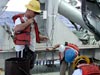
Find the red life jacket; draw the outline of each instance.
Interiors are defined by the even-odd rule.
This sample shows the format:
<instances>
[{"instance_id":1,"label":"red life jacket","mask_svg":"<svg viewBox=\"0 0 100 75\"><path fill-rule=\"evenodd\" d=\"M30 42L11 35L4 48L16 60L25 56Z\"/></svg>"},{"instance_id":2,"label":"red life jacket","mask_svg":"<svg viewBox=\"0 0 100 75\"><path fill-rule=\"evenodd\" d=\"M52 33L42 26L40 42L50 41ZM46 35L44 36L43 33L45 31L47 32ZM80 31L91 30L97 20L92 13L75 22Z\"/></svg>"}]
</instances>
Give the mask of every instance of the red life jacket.
<instances>
[{"instance_id":1,"label":"red life jacket","mask_svg":"<svg viewBox=\"0 0 100 75\"><path fill-rule=\"evenodd\" d=\"M78 51L79 51L79 50L78 46L74 44L68 43L68 45L66 46L68 46Z\"/></svg>"},{"instance_id":2,"label":"red life jacket","mask_svg":"<svg viewBox=\"0 0 100 75\"><path fill-rule=\"evenodd\" d=\"M88 65L83 65L78 68L81 68L82 70L82 75L100 75L100 71L98 66L91 64L86 64Z\"/></svg>"},{"instance_id":3,"label":"red life jacket","mask_svg":"<svg viewBox=\"0 0 100 75\"><path fill-rule=\"evenodd\" d=\"M31 25L28 25L24 30L18 33L14 33L14 43L17 45L27 45L25 44L30 45L31 38L30 34L31 30ZM36 42L39 43L40 41L39 32L37 23L36 23L34 19L34 26L36 37ZM15 24L15 20L18 18L20 18L21 22L24 23L25 22L23 18L21 18L25 15L23 14L18 14L12 17L12 18Z\"/></svg>"}]
</instances>

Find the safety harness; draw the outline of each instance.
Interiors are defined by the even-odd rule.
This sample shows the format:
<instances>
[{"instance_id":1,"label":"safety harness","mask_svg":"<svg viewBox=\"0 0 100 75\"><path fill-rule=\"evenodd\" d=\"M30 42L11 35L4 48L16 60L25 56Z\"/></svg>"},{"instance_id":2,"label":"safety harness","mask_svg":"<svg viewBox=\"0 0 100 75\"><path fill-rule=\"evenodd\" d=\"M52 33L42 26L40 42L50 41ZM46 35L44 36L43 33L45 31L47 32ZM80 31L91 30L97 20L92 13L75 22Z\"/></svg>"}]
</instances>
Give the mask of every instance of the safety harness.
<instances>
[{"instance_id":1,"label":"safety harness","mask_svg":"<svg viewBox=\"0 0 100 75\"><path fill-rule=\"evenodd\" d=\"M30 45L31 38L30 34L31 30L31 25L28 25L24 30L18 33L15 32L14 35L14 43L17 45L27 45L25 44ZM36 42L39 43L40 41L39 32L37 23L35 21L34 19L34 24L33 22L35 31L36 37ZM14 23L16 22L14 21L18 18L20 18L22 24L23 23L25 22L23 18L24 14L18 14L12 17Z\"/></svg>"}]
</instances>

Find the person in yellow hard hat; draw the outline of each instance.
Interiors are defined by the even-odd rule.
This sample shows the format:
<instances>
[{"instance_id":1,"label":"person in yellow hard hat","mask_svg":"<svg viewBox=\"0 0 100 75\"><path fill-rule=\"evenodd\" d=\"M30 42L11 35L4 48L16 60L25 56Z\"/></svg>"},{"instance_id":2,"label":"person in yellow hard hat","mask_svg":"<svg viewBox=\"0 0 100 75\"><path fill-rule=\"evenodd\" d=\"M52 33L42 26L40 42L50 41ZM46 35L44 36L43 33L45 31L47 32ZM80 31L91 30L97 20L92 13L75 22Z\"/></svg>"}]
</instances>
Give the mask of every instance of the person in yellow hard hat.
<instances>
[{"instance_id":1,"label":"person in yellow hard hat","mask_svg":"<svg viewBox=\"0 0 100 75\"><path fill-rule=\"evenodd\" d=\"M76 57L73 63L73 68L75 69L72 75L100 75L100 71L98 66L90 62L90 59L86 56L80 56Z\"/></svg>"},{"instance_id":2,"label":"person in yellow hard hat","mask_svg":"<svg viewBox=\"0 0 100 75\"><path fill-rule=\"evenodd\" d=\"M34 61L36 57L35 50L35 44L36 42L40 43L40 41L47 41L48 39L48 37L41 35L38 29L37 23L36 22L34 18L35 16L40 14L41 13L40 6L40 2L37 0L31 0L26 6L27 9L25 13L17 14L12 17L13 20L15 24L14 29L14 35L15 35L14 39L16 54L17 57L23 57L29 59L30 59L30 68L33 68L34 64ZM24 51L27 50L29 51L23 52L25 53L21 55L22 51Z\"/></svg>"}]
</instances>

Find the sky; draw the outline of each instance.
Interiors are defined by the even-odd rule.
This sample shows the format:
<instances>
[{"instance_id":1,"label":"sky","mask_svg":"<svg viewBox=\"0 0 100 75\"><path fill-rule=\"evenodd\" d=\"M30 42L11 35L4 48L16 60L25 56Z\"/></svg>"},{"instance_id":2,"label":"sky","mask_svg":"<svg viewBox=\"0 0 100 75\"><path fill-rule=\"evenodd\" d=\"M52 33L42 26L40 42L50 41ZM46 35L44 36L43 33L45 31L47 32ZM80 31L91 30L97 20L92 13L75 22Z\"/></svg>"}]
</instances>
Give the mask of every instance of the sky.
<instances>
[{"instance_id":1,"label":"sky","mask_svg":"<svg viewBox=\"0 0 100 75\"><path fill-rule=\"evenodd\" d=\"M9 1L6 6L8 6L6 10L7 11L11 11L24 12L26 10L25 5L29 3L28 2L31 0L9 0ZM79 1L77 5L81 5L79 3ZM75 0L77 1L79 0ZM67 0L67 1L68 1L69 0Z\"/></svg>"},{"instance_id":2,"label":"sky","mask_svg":"<svg viewBox=\"0 0 100 75\"><path fill-rule=\"evenodd\" d=\"M28 2L31 0L9 0L9 1L6 6L7 6L6 12L7 11L11 11L24 12L26 10L25 5L29 3Z\"/></svg>"}]
</instances>

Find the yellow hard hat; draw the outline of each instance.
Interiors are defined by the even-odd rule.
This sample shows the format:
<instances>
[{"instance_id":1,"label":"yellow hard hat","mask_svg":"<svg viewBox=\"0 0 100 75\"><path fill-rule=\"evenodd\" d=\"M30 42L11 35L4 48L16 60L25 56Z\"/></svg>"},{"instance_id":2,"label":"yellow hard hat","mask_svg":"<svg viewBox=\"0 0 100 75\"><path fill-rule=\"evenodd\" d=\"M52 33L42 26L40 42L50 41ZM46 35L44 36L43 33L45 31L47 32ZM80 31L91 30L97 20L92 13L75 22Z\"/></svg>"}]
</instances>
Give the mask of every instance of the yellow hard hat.
<instances>
[{"instance_id":1,"label":"yellow hard hat","mask_svg":"<svg viewBox=\"0 0 100 75\"><path fill-rule=\"evenodd\" d=\"M31 0L29 3L29 4L26 5L26 8L35 12L40 13L41 12L40 8L40 4L39 1L35 0Z\"/></svg>"},{"instance_id":2,"label":"yellow hard hat","mask_svg":"<svg viewBox=\"0 0 100 75\"><path fill-rule=\"evenodd\" d=\"M72 67L73 65L74 70L75 68L79 62L79 61L84 60L85 60L87 64L90 64L90 59L86 56L80 55L82 56L77 56L74 61Z\"/></svg>"}]
</instances>

